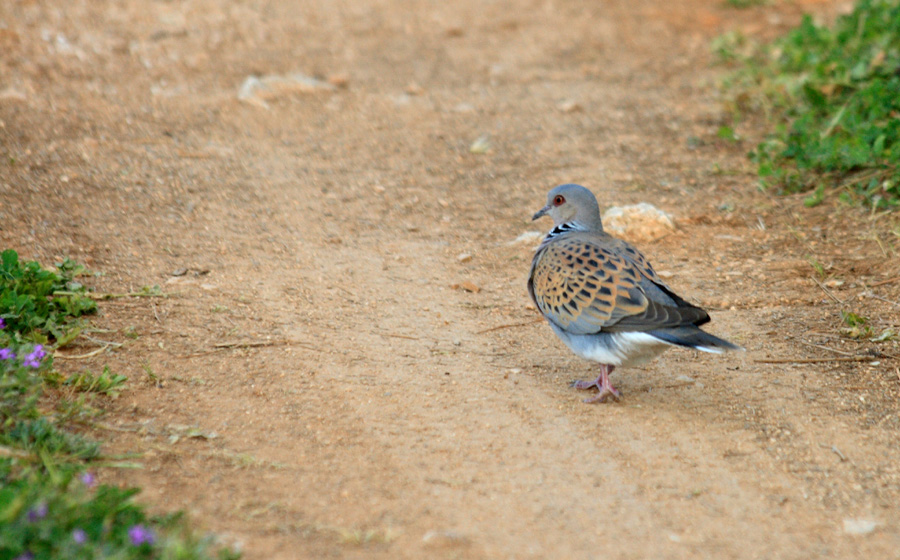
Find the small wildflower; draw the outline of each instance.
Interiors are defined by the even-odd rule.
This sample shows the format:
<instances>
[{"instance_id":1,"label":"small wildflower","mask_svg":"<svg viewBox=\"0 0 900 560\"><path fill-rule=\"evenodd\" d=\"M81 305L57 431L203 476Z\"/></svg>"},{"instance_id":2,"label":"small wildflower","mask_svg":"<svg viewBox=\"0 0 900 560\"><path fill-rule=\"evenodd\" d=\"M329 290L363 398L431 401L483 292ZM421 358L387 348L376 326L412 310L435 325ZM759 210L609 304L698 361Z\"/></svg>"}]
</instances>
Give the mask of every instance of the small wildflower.
<instances>
[{"instance_id":1,"label":"small wildflower","mask_svg":"<svg viewBox=\"0 0 900 560\"><path fill-rule=\"evenodd\" d=\"M6 325L4 319L2 318L0 318L0 329L4 329Z\"/></svg>"},{"instance_id":2,"label":"small wildflower","mask_svg":"<svg viewBox=\"0 0 900 560\"><path fill-rule=\"evenodd\" d=\"M2 348L0 351L0 360L10 360L15 359L16 355L12 351L11 349L7 348Z\"/></svg>"},{"instance_id":3,"label":"small wildflower","mask_svg":"<svg viewBox=\"0 0 900 560\"><path fill-rule=\"evenodd\" d=\"M31 353L27 355L23 361L23 365L29 367L38 368L42 359L46 356L46 352L43 350L43 346L39 344L36 345Z\"/></svg>"},{"instance_id":4,"label":"small wildflower","mask_svg":"<svg viewBox=\"0 0 900 560\"><path fill-rule=\"evenodd\" d=\"M26 552L13 559L16 560L34 560L34 555L30 552Z\"/></svg>"},{"instance_id":5,"label":"small wildflower","mask_svg":"<svg viewBox=\"0 0 900 560\"><path fill-rule=\"evenodd\" d=\"M83 529L77 528L72 531L72 538L75 543L79 544L83 544L86 542L87 538L86 532Z\"/></svg>"},{"instance_id":6,"label":"small wildflower","mask_svg":"<svg viewBox=\"0 0 900 560\"><path fill-rule=\"evenodd\" d=\"M29 522L35 522L46 517L48 512L48 507L46 502L40 502L29 511L27 515Z\"/></svg>"},{"instance_id":7,"label":"small wildflower","mask_svg":"<svg viewBox=\"0 0 900 560\"><path fill-rule=\"evenodd\" d=\"M144 544L153 545L156 539L154 532L150 529L141 524L133 525L128 531L128 534L131 541L132 545L137 546Z\"/></svg>"},{"instance_id":8,"label":"small wildflower","mask_svg":"<svg viewBox=\"0 0 900 560\"><path fill-rule=\"evenodd\" d=\"M95 484L95 478L93 474L89 472L84 472L80 477L81 482L86 486L91 487Z\"/></svg>"}]
</instances>

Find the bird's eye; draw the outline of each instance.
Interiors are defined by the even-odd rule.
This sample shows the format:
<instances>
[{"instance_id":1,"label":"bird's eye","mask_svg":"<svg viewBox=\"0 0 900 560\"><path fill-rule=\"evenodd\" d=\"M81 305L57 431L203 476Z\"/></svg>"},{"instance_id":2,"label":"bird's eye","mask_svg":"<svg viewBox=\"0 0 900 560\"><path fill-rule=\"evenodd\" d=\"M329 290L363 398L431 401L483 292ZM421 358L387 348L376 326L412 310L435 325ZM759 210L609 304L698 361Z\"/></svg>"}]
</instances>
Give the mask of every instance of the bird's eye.
<instances>
[{"instance_id":1,"label":"bird's eye","mask_svg":"<svg viewBox=\"0 0 900 560\"><path fill-rule=\"evenodd\" d=\"M559 206L565 203L565 198L561 195L556 195L553 200L553 205L555 206Z\"/></svg>"}]
</instances>

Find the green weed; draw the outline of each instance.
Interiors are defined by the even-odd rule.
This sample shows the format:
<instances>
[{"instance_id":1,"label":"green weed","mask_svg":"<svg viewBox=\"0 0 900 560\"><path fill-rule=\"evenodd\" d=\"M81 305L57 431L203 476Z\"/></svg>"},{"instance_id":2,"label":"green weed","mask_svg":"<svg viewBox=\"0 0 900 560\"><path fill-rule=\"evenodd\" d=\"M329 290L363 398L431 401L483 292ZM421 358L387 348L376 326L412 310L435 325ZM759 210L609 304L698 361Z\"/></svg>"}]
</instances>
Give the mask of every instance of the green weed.
<instances>
[{"instance_id":1,"label":"green weed","mask_svg":"<svg viewBox=\"0 0 900 560\"><path fill-rule=\"evenodd\" d=\"M717 136L721 139L726 140L730 142L735 143L739 142L741 139L732 127L728 126L721 126L717 132Z\"/></svg>"},{"instance_id":2,"label":"green weed","mask_svg":"<svg viewBox=\"0 0 900 560\"><path fill-rule=\"evenodd\" d=\"M863 326L867 324L868 318L857 314L853 312L845 311L841 311L841 317L844 324L850 327L854 327Z\"/></svg>"},{"instance_id":3,"label":"green weed","mask_svg":"<svg viewBox=\"0 0 900 560\"><path fill-rule=\"evenodd\" d=\"M843 322L846 326L840 330L842 333L854 339L862 339L871 338L873 333L871 328L868 324L868 318L849 311L841 311L841 317Z\"/></svg>"},{"instance_id":4,"label":"green weed","mask_svg":"<svg viewBox=\"0 0 900 560\"><path fill-rule=\"evenodd\" d=\"M808 261L815 271L817 276L821 279L824 279L826 276L826 271L825 266L814 257L812 256L807 256Z\"/></svg>"},{"instance_id":5,"label":"green weed","mask_svg":"<svg viewBox=\"0 0 900 560\"><path fill-rule=\"evenodd\" d=\"M807 207L812 207L816 206L820 204L824 201L825 196L825 192L824 185L819 185L812 194L804 199L804 205Z\"/></svg>"},{"instance_id":6,"label":"green weed","mask_svg":"<svg viewBox=\"0 0 900 560\"><path fill-rule=\"evenodd\" d=\"M107 366L103 370L98 376L88 371L71 375L63 383L70 386L79 391L98 393L114 397L118 396L120 391L128 377L117 374L113 374Z\"/></svg>"},{"instance_id":7,"label":"green weed","mask_svg":"<svg viewBox=\"0 0 900 560\"><path fill-rule=\"evenodd\" d=\"M728 6L739 9L744 9L752 7L764 5L764 4L768 3L767 0L725 0L725 4Z\"/></svg>"},{"instance_id":8,"label":"green weed","mask_svg":"<svg viewBox=\"0 0 900 560\"><path fill-rule=\"evenodd\" d=\"M78 327L77 318L96 311L96 303L86 295L86 289L73 279L85 269L68 259L57 266L55 271L45 270L36 261L20 262L17 253L11 249L0 253L0 316L8 328L5 332L14 333L22 340L45 344L51 339L55 339L61 345L76 336ZM64 291L67 295L53 295L58 291Z\"/></svg>"},{"instance_id":9,"label":"green weed","mask_svg":"<svg viewBox=\"0 0 900 560\"><path fill-rule=\"evenodd\" d=\"M900 206L900 25L900 3L895 0L860 0L851 14L839 18L833 27L819 26L808 15L797 28L770 45L755 45L737 33L722 36L712 44L721 61L739 63L740 69L726 79L724 86L731 96L730 107L738 121L742 111L762 111L771 125L771 132L751 153L763 187L777 187L786 192L798 192L830 186L838 187L848 200L862 200L876 208Z\"/></svg>"},{"instance_id":10,"label":"green weed","mask_svg":"<svg viewBox=\"0 0 900 560\"><path fill-rule=\"evenodd\" d=\"M155 385L159 383L159 378L157 374L153 370L148 361L144 361L141 365L151 384Z\"/></svg>"},{"instance_id":11,"label":"green weed","mask_svg":"<svg viewBox=\"0 0 900 560\"><path fill-rule=\"evenodd\" d=\"M132 499L140 491L96 484L91 473L69 473L56 478L46 477L33 470L15 474L11 459L0 459L0 475L5 483L0 493L0 558L37 558L70 559L119 558L124 560L166 558L190 559L214 557L216 546L211 537L199 537L186 530L182 514L151 516ZM221 560L239 558L237 554L221 549L217 555Z\"/></svg>"},{"instance_id":12,"label":"green weed","mask_svg":"<svg viewBox=\"0 0 900 560\"><path fill-rule=\"evenodd\" d=\"M100 375L87 371L65 378L53 370L53 340L56 348L70 341L81 333L80 317L97 309L95 303L76 279L85 269L69 259L48 271L35 262L20 262L15 251L8 250L0 253L0 558L49 558L65 560L103 558L138 559L175 558L179 559L236 558L240 555L216 545L209 537L198 537L179 514L153 517L131 499L139 491L96 484L88 466L110 458L101 456L100 443L74 431L73 427L103 413L91 405L94 395L116 396L127 379L104 368ZM63 384L80 394L75 400L58 400L55 414L47 414L45 387ZM145 295L157 295L157 288L145 290ZM133 466L127 463L117 463L112 466Z\"/></svg>"}]
</instances>

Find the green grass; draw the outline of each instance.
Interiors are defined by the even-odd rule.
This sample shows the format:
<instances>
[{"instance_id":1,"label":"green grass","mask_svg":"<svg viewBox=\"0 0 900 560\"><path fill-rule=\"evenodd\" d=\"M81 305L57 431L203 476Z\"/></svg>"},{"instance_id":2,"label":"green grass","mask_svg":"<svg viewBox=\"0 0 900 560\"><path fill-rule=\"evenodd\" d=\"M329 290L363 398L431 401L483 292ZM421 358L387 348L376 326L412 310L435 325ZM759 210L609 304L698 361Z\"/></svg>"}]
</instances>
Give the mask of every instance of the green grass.
<instances>
[{"instance_id":1,"label":"green grass","mask_svg":"<svg viewBox=\"0 0 900 560\"><path fill-rule=\"evenodd\" d=\"M107 366L103 370L100 374L96 375L88 371L71 375L64 381L64 385L70 386L79 391L98 393L114 397L118 395L127 380L125 376L112 373Z\"/></svg>"},{"instance_id":2,"label":"green grass","mask_svg":"<svg viewBox=\"0 0 900 560\"><path fill-rule=\"evenodd\" d=\"M210 537L198 537L189 530L181 514L150 516L134 500L137 489L125 489L104 485L96 486L90 475L73 476L68 473L57 478L45 476L37 471L12 476L2 469L8 469L8 463L0 463L0 476L9 479L0 492L0 556L7 558L85 559L104 558L139 559L189 559L211 557L205 553L215 547ZM226 551L220 558L237 557Z\"/></svg>"},{"instance_id":3,"label":"green grass","mask_svg":"<svg viewBox=\"0 0 900 560\"><path fill-rule=\"evenodd\" d=\"M767 0L725 0L725 5L734 8L741 9L745 9L749 8L763 5L767 3Z\"/></svg>"},{"instance_id":4,"label":"green grass","mask_svg":"<svg viewBox=\"0 0 900 560\"><path fill-rule=\"evenodd\" d=\"M83 286L75 280L76 276L84 271L83 267L67 259L53 270L46 270L35 261L21 263L15 251L7 250L0 253L0 315L4 320L9 332L15 333L17 339L46 344L52 337L60 347L80 333L79 317L96 311L96 303L86 295ZM71 295L53 296L57 292L64 291Z\"/></svg>"},{"instance_id":5,"label":"green grass","mask_svg":"<svg viewBox=\"0 0 900 560\"><path fill-rule=\"evenodd\" d=\"M759 45L735 32L718 37L712 47L721 60L739 66L724 82L735 121L739 121L748 112L762 113L771 131L751 153L763 187L773 187L787 193L818 190L805 201L810 206L820 203L827 193L837 189L846 200L867 202L877 209L900 206L900 0L864 0L857 3L852 13L840 18L831 27L816 25L808 15L797 28L770 44Z\"/></svg>"},{"instance_id":6,"label":"green grass","mask_svg":"<svg viewBox=\"0 0 900 560\"><path fill-rule=\"evenodd\" d=\"M0 253L0 445L0 559L181 559L236 558L240 555L216 544L211 537L197 535L179 512L171 515L151 515L133 498L140 490L96 484L90 468L110 463L110 457L103 457L100 443L80 433L78 427L103 414L103 400L117 397L127 379L105 368L98 374L86 371L64 377L53 369L53 350L77 337L83 325L81 317L96 310L96 304L76 278L84 269L68 259L51 271L34 262L21 262L13 250Z\"/></svg>"}]
</instances>

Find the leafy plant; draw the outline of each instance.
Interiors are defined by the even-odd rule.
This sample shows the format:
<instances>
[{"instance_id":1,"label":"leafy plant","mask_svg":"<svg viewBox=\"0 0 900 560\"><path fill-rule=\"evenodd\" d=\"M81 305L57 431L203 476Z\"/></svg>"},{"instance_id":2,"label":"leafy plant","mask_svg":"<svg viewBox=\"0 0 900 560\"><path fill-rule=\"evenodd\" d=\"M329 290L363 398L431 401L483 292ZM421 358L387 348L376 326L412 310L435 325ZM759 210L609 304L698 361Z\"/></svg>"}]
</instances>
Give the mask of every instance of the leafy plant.
<instances>
[{"instance_id":1,"label":"leafy plant","mask_svg":"<svg viewBox=\"0 0 900 560\"><path fill-rule=\"evenodd\" d=\"M728 126L722 126L718 129L717 134L718 138L731 142L735 143L741 141L739 136L732 127Z\"/></svg>"},{"instance_id":2,"label":"leafy plant","mask_svg":"<svg viewBox=\"0 0 900 560\"><path fill-rule=\"evenodd\" d=\"M841 311L841 316L842 320L846 325L850 327L855 327L867 325L868 319L865 317L857 314L853 312L845 311Z\"/></svg>"},{"instance_id":3,"label":"leafy plant","mask_svg":"<svg viewBox=\"0 0 900 560\"><path fill-rule=\"evenodd\" d=\"M42 373L48 370L52 363L52 356L47 356L42 345L35 345L24 343L17 344L9 340L10 336L0 319L0 342L6 340L6 344L0 350L0 430L8 427L18 418L38 418L37 403L42 391Z\"/></svg>"},{"instance_id":4,"label":"leafy plant","mask_svg":"<svg viewBox=\"0 0 900 560\"><path fill-rule=\"evenodd\" d=\"M96 375L88 371L69 376L64 382L65 385L69 385L79 391L99 393L114 397L117 397L122 387L127 380L126 376L112 373L107 365L100 374Z\"/></svg>"},{"instance_id":5,"label":"leafy plant","mask_svg":"<svg viewBox=\"0 0 900 560\"><path fill-rule=\"evenodd\" d=\"M0 474L6 483L0 491L0 558L42 558L67 559L120 558L124 560L160 558L176 558L181 559L212 558L217 547L211 537L199 537L187 530L182 514L151 516L132 499L140 490L95 484L94 476L88 472L70 473L56 479L43 476L33 470L12 476L12 459L0 459ZM219 559L237 559L239 555L226 549L218 549Z\"/></svg>"},{"instance_id":6,"label":"leafy plant","mask_svg":"<svg viewBox=\"0 0 900 560\"><path fill-rule=\"evenodd\" d=\"M841 311L841 317L846 327L842 328L841 332L852 338L857 339L870 338L872 335L872 330L868 323L868 318L849 311Z\"/></svg>"},{"instance_id":7,"label":"leafy plant","mask_svg":"<svg viewBox=\"0 0 900 560\"><path fill-rule=\"evenodd\" d=\"M769 45L751 45L739 35L724 36L713 44L722 61L739 61L741 68L725 81L737 119L741 110L761 110L771 123L772 131L750 154L764 187L777 186L787 193L837 187L880 208L900 205L900 42L900 3L896 0L860 0L851 14L841 17L831 28L818 25L807 15L797 28Z\"/></svg>"},{"instance_id":8,"label":"leafy plant","mask_svg":"<svg viewBox=\"0 0 900 560\"><path fill-rule=\"evenodd\" d=\"M127 378L112 373L107 366L97 376L89 371L68 376L62 383L82 393L75 401L58 401L55 414L46 414L46 387L59 385L62 376L53 370L52 348L44 346L51 339L59 346L79 335L78 318L97 309L94 301L87 297L85 288L73 279L83 272L83 267L67 259L52 271L44 269L36 262L20 262L15 251L8 250L0 254L0 453L0 558L31 559L35 558L72 559L117 558L126 560L166 558L179 559L236 558L240 555L218 545L209 537L198 537L179 513L153 517L132 499L140 490L101 485L95 488L94 476L87 471L88 465L101 458L100 443L72 430L70 424L103 413L89 404L95 393L116 397Z\"/></svg>"},{"instance_id":9,"label":"leafy plant","mask_svg":"<svg viewBox=\"0 0 900 560\"><path fill-rule=\"evenodd\" d=\"M86 289L73 279L84 270L81 266L67 259L56 267L56 271L45 270L36 261L20 262L15 250L4 250L0 256L0 315L11 332L18 334L22 339L45 344L52 338L61 343L70 341L78 332L76 318L96 311L96 303L86 295ZM62 290L66 295L55 295Z\"/></svg>"},{"instance_id":10,"label":"leafy plant","mask_svg":"<svg viewBox=\"0 0 900 560\"><path fill-rule=\"evenodd\" d=\"M816 206L820 204L824 201L825 197L825 191L824 186L820 184L811 195L807 196L804 200L804 205L807 207L812 207Z\"/></svg>"},{"instance_id":11,"label":"leafy plant","mask_svg":"<svg viewBox=\"0 0 900 560\"><path fill-rule=\"evenodd\" d=\"M725 4L731 7L739 9L744 9L756 6L759 6L767 3L767 0L725 0Z\"/></svg>"},{"instance_id":12,"label":"leafy plant","mask_svg":"<svg viewBox=\"0 0 900 560\"><path fill-rule=\"evenodd\" d=\"M808 261L815 271L819 278L824 279L826 275L825 266L814 257L810 255L806 257Z\"/></svg>"}]
</instances>

